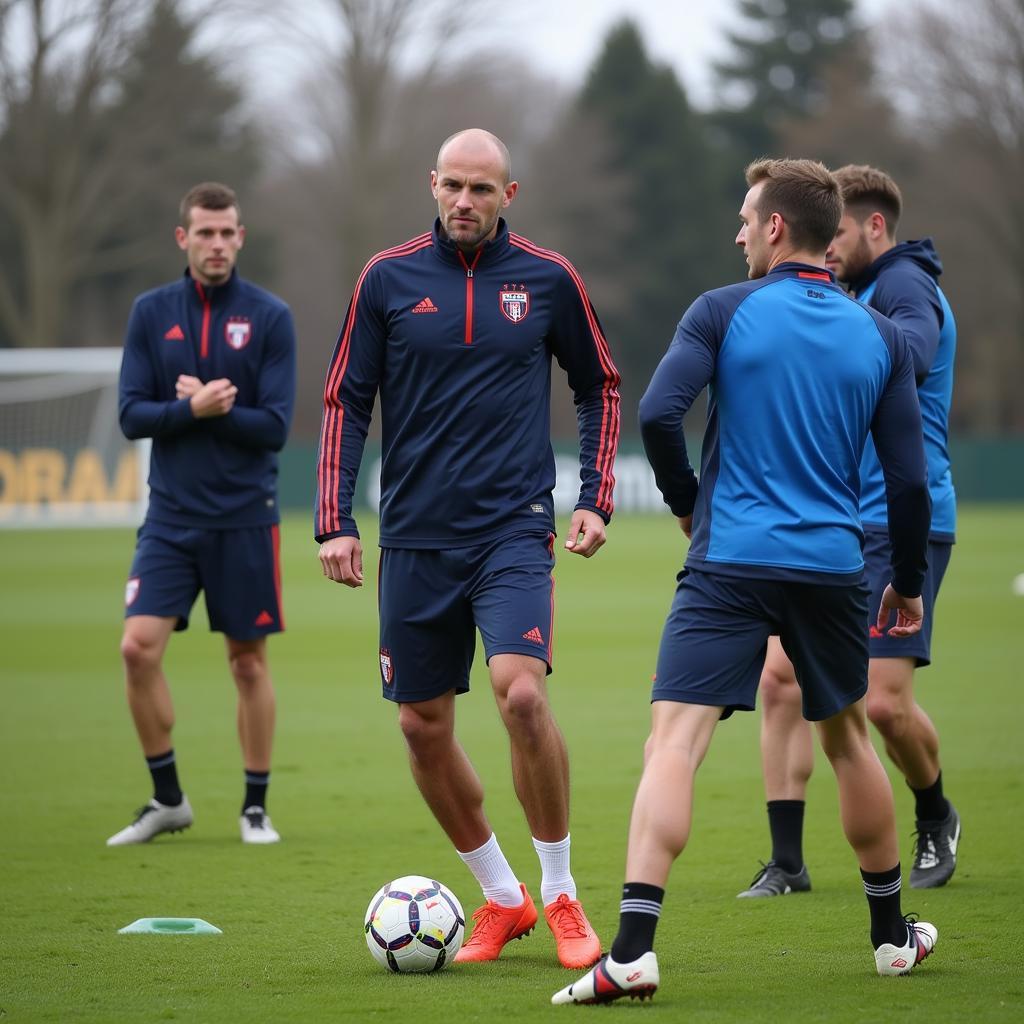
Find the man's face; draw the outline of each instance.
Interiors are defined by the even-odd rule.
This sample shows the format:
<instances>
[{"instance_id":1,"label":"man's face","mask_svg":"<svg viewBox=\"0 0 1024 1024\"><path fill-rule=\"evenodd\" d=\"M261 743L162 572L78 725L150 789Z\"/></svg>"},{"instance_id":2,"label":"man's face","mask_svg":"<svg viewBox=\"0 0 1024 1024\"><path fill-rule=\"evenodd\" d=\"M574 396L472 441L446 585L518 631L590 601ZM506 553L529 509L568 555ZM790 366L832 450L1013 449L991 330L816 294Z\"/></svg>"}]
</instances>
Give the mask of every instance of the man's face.
<instances>
[{"instance_id":1,"label":"man's face","mask_svg":"<svg viewBox=\"0 0 1024 1024\"><path fill-rule=\"evenodd\" d=\"M192 277L203 285L215 285L223 283L229 278L236 263L238 253L244 241L245 229L238 224L238 210L234 207L218 210L211 210L200 207L191 207L188 228L177 226L175 236L180 249L186 252L188 264Z\"/></svg>"},{"instance_id":2,"label":"man's face","mask_svg":"<svg viewBox=\"0 0 1024 1024\"><path fill-rule=\"evenodd\" d=\"M495 236L500 212L510 204L518 188L518 182L504 182L504 168L499 154L492 147L466 140L456 140L444 149L438 168L431 173L431 190L437 201L441 225L448 238L464 251L472 251Z\"/></svg>"},{"instance_id":3,"label":"man's face","mask_svg":"<svg viewBox=\"0 0 1024 1024\"><path fill-rule=\"evenodd\" d=\"M770 263L770 248L768 237L771 225L770 221L761 222L757 207L764 184L760 182L749 189L739 212L741 227L734 242L743 249L748 267L748 277L752 279L761 278L767 274Z\"/></svg>"},{"instance_id":4,"label":"man's face","mask_svg":"<svg viewBox=\"0 0 1024 1024\"><path fill-rule=\"evenodd\" d=\"M836 274L837 279L845 283L856 280L871 263L874 259L865 229L866 222L858 222L851 214L843 214L836 233L826 253L826 266Z\"/></svg>"}]
</instances>

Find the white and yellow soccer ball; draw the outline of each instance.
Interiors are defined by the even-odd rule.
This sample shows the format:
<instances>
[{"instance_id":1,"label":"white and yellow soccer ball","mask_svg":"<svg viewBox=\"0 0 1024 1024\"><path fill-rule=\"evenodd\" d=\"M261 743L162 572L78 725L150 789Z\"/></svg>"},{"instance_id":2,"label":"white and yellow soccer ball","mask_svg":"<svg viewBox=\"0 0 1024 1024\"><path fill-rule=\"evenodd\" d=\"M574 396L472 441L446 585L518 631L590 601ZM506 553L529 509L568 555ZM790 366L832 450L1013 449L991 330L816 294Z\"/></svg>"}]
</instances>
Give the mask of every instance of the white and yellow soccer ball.
<instances>
[{"instance_id":1,"label":"white and yellow soccer ball","mask_svg":"<svg viewBox=\"0 0 1024 1024\"><path fill-rule=\"evenodd\" d=\"M440 970L453 959L461 947L465 928L465 917L460 902L449 889L437 881L424 876L408 875L388 882L375 893L366 911L364 928L367 945L374 958L385 968L398 973L416 973Z\"/></svg>"}]
</instances>

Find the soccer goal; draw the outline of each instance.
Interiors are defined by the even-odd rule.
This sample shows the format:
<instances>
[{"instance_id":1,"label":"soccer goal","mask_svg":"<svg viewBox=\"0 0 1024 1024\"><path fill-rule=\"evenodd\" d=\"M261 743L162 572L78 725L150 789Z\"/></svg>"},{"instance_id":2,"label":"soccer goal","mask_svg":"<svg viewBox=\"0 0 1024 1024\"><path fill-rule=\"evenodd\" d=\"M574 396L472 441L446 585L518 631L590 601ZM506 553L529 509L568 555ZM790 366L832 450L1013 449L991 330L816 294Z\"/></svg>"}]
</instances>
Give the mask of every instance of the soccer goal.
<instances>
[{"instance_id":1,"label":"soccer goal","mask_svg":"<svg viewBox=\"0 0 1024 1024\"><path fill-rule=\"evenodd\" d=\"M147 497L149 441L131 442L122 437L118 421L118 380L122 351L118 348L85 348L77 349L0 349L0 527L91 526L136 525L142 521Z\"/></svg>"}]
</instances>

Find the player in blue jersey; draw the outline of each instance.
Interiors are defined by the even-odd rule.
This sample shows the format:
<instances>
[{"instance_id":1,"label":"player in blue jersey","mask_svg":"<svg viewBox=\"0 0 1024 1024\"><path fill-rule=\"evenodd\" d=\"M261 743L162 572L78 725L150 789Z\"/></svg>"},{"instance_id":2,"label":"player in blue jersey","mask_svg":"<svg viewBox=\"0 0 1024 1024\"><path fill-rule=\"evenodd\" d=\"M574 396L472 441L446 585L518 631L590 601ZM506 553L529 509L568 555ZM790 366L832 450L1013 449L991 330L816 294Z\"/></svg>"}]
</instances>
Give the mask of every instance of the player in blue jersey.
<instances>
[{"instance_id":1,"label":"player in blue jersey","mask_svg":"<svg viewBox=\"0 0 1024 1024\"><path fill-rule=\"evenodd\" d=\"M872 596L865 628L869 633L870 666L867 714L883 737L888 754L903 775L915 798L916 836L910 879L912 888L944 886L956 868L961 818L944 795L937 730L914 696L915 669L929 664L933 609L955 538L956 508L947 444L948 419L952 390L957 328L950 307L936 281L943 270L930 239L896 243L896 230L902 209L901 191L889 175L872 167L849 165L835 172L843 190L845 212L827 255L828 265L859 299L903 328L912 352L921 412L933 511L924 588L925 618L923 629L911 638L893 639L872 626L887 575L890 555L882 470L870 440L862 458L860 513L864 528L866 573ZM807 782L813 767L812 736L801 718L799 693L793 668L777 639L772 639L762 675L762 757L772 849L771 858L740 897L765 897L810 890L810 878L803 856L802 830Z\"/></svg>"},{"instance_id":2,"label":"player in blue jersey","mask_svg":"<svg viewBox=\"0 0 1024 1024\"><path fill-rule=\"evenodd\" d=\"M106 841L112 846L146 842L161 833L179 831L192 825L193 811L180 786L171 735L175 717L162 659L172 631L185 629L200 589L204 592L210 628L225 634L227 659L238 693L238 724L246 781L239 824L243 843L266 844L280 840L266 812L275 716L275 697L267 660L266 637L283 629L277 495L277 452L284 446L293 410L295 385L295 336L290 310L280 299L240 278L234 267L245 236L234 191L224 185L206 182L191 189L182 200L175 240L187 259L186 273L176 282L143 294L134 304L128 326L120 378L120 423L128 438L152 438L149 503L129 574L121 652L125 667L128 703L153 781L154 797L138 811L135 821Z\"/></svg>"},{"instance_id":3,"label":"player in blue jersey","mask_svg":"<svg viewBox=\"0 0 1024 1024\"><path fill-rule=\"evenodd\" d=\"M442 143L430 184L440 214L431 231L373 257L358 280L327 376L319 458L315 533L325 576L352 588L363 584L363 555L351 503L375 397L380 394L382 445L379 590L381 679L384 697L396 703L415 781L433 814L481 886L485 902L473 915L475 925L458 961L495 960L507 942L530 932L539 917L531 896L503 854L485 814L481 783L455 735L455 696L467 690L477 628L482 636L493 692L511 743L513 781L541 863L541 897L563 966L590 966L600 955L600 943L580 904L570 867L568 756L549 705L545 681L552 664L554 532L550 399L552 357L564 368L575 397L579 424L581 486L565 547L587 558L601 547L612 510L613 466L618 436L618 376L592 304L577 272L565 258L511 232L501 214L517 193L504 144L489 132L467 129Z\"/></svg>"},{"instance_id":4,"label":"player in blue jersey","mask_svg":"<svg viewBox=\"0 0 1024 1024\"><path fill-rule=\"evenodd\" d=\"M552 996L555 1004L600 1002L653 994L660 981L653 941L670 870L689 838L694 778L719 721L739 709L752 711L768 637L777 633L796 667L805 717L814 722L839 784L842 825L859 863L869 908L876 970L882 975L905 974L932 951L938 934L932 925L905 920L900 907L900 870L892 788L869 739L863 698L867 689L866 590L862 582L858 463L870 432L884 468L892 554L891 581L882 596L877 625L900 637L919 632L930 507L911 352L900 328L844 295L825 266L825 255L843 212L839 184L823 165L805 160L759 160L747 168L748 192L742 206L737 242L745 251L750 281L702 294L688 309L639 406L643 442L659 488L691 542L662 638L652 696L652 727L631 819L619 930L608 955L581 979ZM684 414L706 385L711 394L699 484L688 459L682 425Z\"/></svg>"}]
</instances>

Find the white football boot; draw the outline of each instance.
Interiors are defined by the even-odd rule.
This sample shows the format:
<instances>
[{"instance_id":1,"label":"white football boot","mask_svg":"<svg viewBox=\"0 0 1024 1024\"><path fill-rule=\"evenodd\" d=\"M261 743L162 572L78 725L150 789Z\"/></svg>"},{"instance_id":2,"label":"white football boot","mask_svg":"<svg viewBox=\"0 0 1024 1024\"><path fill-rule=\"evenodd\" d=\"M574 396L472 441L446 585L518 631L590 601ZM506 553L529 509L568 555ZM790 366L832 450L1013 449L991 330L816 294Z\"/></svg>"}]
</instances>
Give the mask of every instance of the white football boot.
<instances>
[{"instance_id":1,"label":"white football boot","mask_svg":"<svg viewBox=\"0 0 1024 1024\"><path fill-rule=\"evenodd\" d=\"M192 810L187 798L183 794L181 803L176 806L169 806L152 799L137 811L135 820L128 826L106 840L106 846L115 846L144 843L165 832L179 832L191 826L194 819Z\"/></svg>"},{"instance_id":2,"label":"white football boot","mask_svg":"<svg viewBox=\"0 0 1024 1024\"><path fill-rule=\"evenodd\" d=\"M243 843L254 844L268 844L280 842L280 834L273 828L270 817L266 813L263 807L257 806L250 806L245 809L240 819L240 830Z\"/></svg>"},{"instance_id":3,"label":"white football boot","mask_svg":"<svg viewBox=\"0 0 1024 1024\"><path fill-rule=\"evenodd\" d=\"M878 974L884 976L894 976L907 974L919 963L932 953L937 939L937 929L931 923L907 921L908 933L908 943L902 947L887 943L875 949L875 957Z\"/></svg>"},{"instance_id":4,"label":"white football boot","mask_svg":"<svg viewBox=\"0 0 1024 1024\"><path fill-rule=\"evenodd\" d=\"M649 951L636 960L625 964L618 964L607 954L583 977L552 996L552 1005L605 1003L625 997L644 999L651 998L657 989L660 979L656 953Z\"/></svg>"}]
</instances>

